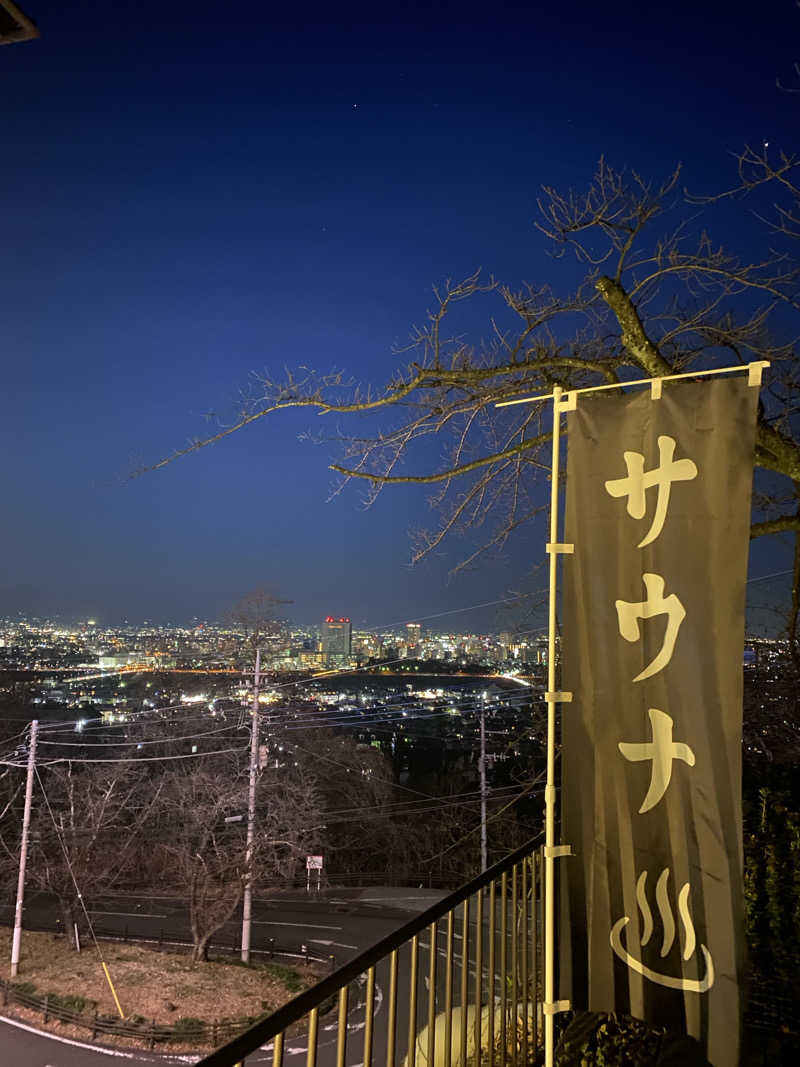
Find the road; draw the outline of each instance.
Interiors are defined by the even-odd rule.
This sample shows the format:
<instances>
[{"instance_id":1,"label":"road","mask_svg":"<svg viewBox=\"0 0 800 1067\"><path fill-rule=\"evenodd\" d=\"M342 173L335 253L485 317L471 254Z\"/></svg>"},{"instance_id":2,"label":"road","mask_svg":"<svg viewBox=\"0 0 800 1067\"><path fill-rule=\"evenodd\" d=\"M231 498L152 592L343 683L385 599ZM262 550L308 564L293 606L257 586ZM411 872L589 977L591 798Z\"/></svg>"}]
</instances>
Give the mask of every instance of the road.
<instances>
[{"instance_id":1,"label":"road","mask_svg":"<svg viewBox=\"0 0 800 1067\"><path fill-rule=\"evenodd\" d=\"M365 892L360 899L329 896L261 898L253 904L253 948L267 948L272 940L276 946L293 948L299 953L304 944L313 954L334 955L337 965L348 961L410 919L413 909L421 910L430 905L435 895L385 891ZM197 1055L174 1055L102 1048L87 1041L59 1041L36 1032L36 1027L6 1019L0 1022L0 1064L23 1067L109 1067L113 1064L163 1064L196 1063ZM107 897L91 901L90 914L100 930L153 939L189 937L189 924L185 909L178 902L167 898ZM353 1067L359 1062L360 1035L364 1026L364 1007L359 998L348 1014L348 1033L352 1050L346 1062ZM31 928L51 922L55 913L52 900L30 894L24 917ZM320 1067L333 1062L336 1036L335 1016L320 1020L319 1051ZM389 982L383 968L377 969L375 1050L385 1043L384 991ZM284 1062L290 1067L303 1067L306 1050L304 1039L286 1042ZM241 918L232 920L221 934L222 943L235 940ZM408 953L400 953L400 990L408 985ZM248 1058L247 1064L272 1062L270 1047ZM398 1013L398 1031L404 1034L408 1024L401 1007ZM427 971L425 942L424 938L419 970ZM8 907L1 910L0 916L6 923L12 921Z\"/></svg>"}]
</instances>

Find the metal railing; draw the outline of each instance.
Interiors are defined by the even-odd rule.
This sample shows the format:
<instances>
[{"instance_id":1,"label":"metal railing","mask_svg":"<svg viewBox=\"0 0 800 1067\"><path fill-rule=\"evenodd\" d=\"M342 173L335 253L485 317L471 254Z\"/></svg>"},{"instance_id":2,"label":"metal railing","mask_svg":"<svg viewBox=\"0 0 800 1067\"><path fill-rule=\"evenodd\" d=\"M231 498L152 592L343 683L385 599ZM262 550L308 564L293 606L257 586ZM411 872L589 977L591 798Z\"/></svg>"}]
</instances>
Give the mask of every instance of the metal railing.
<instances>
[{"instance_id":1,"label":"metal railing","mask_svg":"<svg viewBox=\"0 0 800 1067\"><path fill-rule=\"evenodd\" d=\"M542 857L536 843L531 841L279 1009L198 1062L198 1067L234 1067L245 1064L247 1057L266 1046L272 1053L272 1067L283 1067L284 1039L290 1032L293 1052L304 1049L306 1067L345 1067L349 1050L367 1067L530 1067L542 1043ZM325 1023L325 1014L335 1009L335 1022ZM427 951L427 964L420 960Z\"/></svg>"}]
</instances>

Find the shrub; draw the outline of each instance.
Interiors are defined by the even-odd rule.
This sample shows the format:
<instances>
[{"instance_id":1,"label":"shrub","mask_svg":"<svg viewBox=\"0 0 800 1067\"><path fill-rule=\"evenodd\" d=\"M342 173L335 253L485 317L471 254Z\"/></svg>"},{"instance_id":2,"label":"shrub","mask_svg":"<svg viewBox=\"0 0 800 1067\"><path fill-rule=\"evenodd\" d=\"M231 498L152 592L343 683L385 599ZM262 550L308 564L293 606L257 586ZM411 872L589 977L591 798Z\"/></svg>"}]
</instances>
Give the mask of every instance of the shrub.
<instances>
[{"instance_id":1,"label":"shrub","mask_svg":"<svg viewBox=\"0 0 800 1067\"><path fill-rule=\"evenodd\" d=\"M173 1029L176 1034L185 1035L200 1035L204 1032L206 1025L204 1021L194 1017L180 1017L173 1023Z\"/></svg>"},{"instance_id":2,"label":"shrub","mask_svg":"<svg viewBox=\"0 0 800 1067\"><path fill-rule=\"evenodd\" d=\"M48 992L48 1004L53 1008L76 1014L82 1014L88 1011L94 1011L97 1005L97 1002L77 994L61 994Z\"/></svg>"}]
</instances>

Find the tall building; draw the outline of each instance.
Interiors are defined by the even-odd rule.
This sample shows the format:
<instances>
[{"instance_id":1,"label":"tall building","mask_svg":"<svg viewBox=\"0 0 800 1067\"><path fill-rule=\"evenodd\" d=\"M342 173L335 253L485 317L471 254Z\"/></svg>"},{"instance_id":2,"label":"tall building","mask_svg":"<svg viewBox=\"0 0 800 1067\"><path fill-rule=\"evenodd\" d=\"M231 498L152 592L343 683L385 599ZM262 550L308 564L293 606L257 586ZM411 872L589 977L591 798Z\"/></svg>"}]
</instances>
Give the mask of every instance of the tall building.
<instances>
[{"instance_id":1,"label":"tall building","mask_svg":"<svg viewBox=\"0 0 800 1067\"><path fill-rule=\"evenodd\" d=\"M421 652L421 623L406 623L407 639L407 658L420 658Z\"/></svg>"},{"instance_id":2,"label":"tall building","mask_svg":"<svg viewBox=\"0 0 800 1067\"><path fill-rule=\"evenodd\" d=\"M323 657L323 661L326 666L333 666L348 665L351 653L352 629L350 618L327 616L322 625L321 650Z\"/></svg>"}]
</instances>

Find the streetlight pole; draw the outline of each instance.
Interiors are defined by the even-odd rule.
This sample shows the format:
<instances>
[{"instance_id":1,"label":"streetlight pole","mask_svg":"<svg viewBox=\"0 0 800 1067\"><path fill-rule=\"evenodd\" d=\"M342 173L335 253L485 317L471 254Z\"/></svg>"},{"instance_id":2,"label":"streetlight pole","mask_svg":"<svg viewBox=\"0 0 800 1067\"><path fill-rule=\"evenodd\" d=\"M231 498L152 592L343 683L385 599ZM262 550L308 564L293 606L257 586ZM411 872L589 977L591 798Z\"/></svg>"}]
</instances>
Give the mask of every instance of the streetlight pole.
<instances>
[{"instance_id":1,"label":"streetlight pole","mask_svg":"<svg viewBox=\"0 0 800 1067\"><path fill-rule=\"evenodd\" d=\"M255 826L256 790L258 767L259 741L258 724L259 718L260 674L260 649L256 649L254 680L254 693L252 711L247 825L246 854L246 876L243 898L243 913L241 955L242 962L249 963L250 955L252 908L253 861Z\"/></svg>"},{"instance_id":2,"label":"streetlight pole","mask_svg":"<svg viewBox=\"0 0 800 1067\"><path fill-rule=\"evenodd\" d=\"M20 953L25 880L34 775L38 727L38 720L34 720L31 725L26 783L18 880L11 958L11 977L17 977Z\"/></svg>"}]
</instances>

